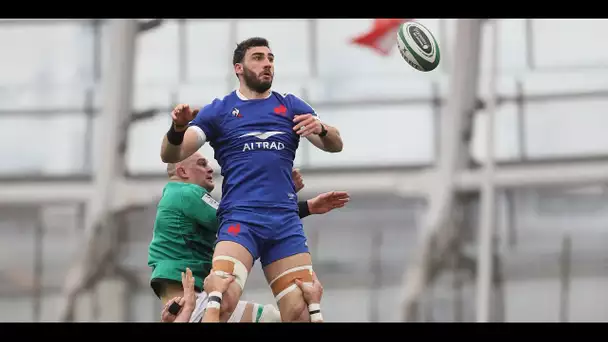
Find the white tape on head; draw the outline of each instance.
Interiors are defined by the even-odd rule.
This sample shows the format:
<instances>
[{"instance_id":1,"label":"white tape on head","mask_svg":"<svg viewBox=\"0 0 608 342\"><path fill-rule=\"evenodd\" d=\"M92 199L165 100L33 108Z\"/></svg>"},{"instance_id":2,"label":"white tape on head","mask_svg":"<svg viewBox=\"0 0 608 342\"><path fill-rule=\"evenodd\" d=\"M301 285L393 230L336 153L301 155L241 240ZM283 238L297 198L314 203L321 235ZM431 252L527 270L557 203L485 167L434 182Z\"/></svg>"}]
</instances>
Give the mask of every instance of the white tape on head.
<instances>
[{"instance_id":1,"label":"white tape on head","mask_svg":"<svg viewBox=\"0 0 608 342\"><path fill-rule=\"evenodd\" d=\"M233 270L231 275L235 276L235 281L243 291L247 279L248 273L247 269L243 263L237 259L232 257L226 256L218 256L213 258L213 262L222 260L232 262L233 266ZM214 274L224 277L226 277L229 273L225 271L221 270L214 270Z\"/></svg>"}]
</instances>

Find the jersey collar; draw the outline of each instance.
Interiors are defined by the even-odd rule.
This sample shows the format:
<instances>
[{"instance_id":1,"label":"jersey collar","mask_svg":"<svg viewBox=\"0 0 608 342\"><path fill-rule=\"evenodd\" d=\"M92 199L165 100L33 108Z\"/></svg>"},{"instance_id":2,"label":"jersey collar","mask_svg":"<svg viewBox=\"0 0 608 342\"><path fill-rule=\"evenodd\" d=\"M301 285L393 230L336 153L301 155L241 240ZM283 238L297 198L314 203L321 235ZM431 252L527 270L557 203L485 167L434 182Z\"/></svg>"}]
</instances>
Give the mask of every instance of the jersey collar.
<instances>
[{"instance_id":1,"label":"jersey collar","mask_svg":"<svg viewBox=\"0 0 608 342\"><path fill-rule=\"evenodd\" d=\"M236 89L236 94L239 99L243 101L247 101L250 100L241 93L239 89ZM265 99L270 98L271 94L272 96L272 90Z\"/></svg>"}]
</instances>

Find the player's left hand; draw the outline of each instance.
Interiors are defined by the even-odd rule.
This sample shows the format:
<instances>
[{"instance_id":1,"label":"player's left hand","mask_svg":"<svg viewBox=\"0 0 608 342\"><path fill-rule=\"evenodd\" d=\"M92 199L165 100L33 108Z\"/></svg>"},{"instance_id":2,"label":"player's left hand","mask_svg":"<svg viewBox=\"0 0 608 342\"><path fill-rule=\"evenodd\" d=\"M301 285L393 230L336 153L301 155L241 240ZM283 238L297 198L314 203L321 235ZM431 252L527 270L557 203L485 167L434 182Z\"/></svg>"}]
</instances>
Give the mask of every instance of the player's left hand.
<instances>
[{"instance_id":1,"label":"player's left hand","mask_svg":"<svg viewBox=\"0 0 608 342\"><path fill-rule=\"evenodd\" d=\"M181 274L182 278L182 284L184 291L183 302L182 307L183 305L184 310L188 310L193 311L196 305L196 294L194 286L195 286L195 279L190 269L186 267L186 272Z\"/></svg>"},{"instance_id":2,"label":"player's left hand","mask_svg":"<svg viewBox=\"0 0 608 342\"><path fill-rule=\"evenodd\" d=\"M309 210L311 214L323 214L335 209L344 207L350 199L349 194L343 191L333 191L331 192L323 193L309 200L308 199Z\"/></svg>"},{"instance_id":3,"label":"player's left hand","mask_svg":"<svg viewBox=\"0 0 608 342\"><path fill-rule=\"evenodd\" d=\"M178 305L182 306L182 308L178 313L179 316L179 314L183 308L183 306L183 305L185 301L183 297L175 297L167 302L163 309L161 313L161 322L168 323L173 323L175 320L177 316L169 312L169 307L174 303L180 304Z\"/></svg>"},{"instance_id":4,"label":"player's left hand","mask_svg":"<svg viewBox=\"0 0 608 342\"><path fill-rule=\"evenodd\" d=\"M320 134L322 131L322 125L319 119L311 114L303 114L301 115L295 115L294 120L293 120L296 124L293 129L298 134L303 137L309 136L313 134Z\"/></svg>"},{"instance_id":5,"label":"player's left hand","mask_svg":"<svg viewBox=\"0 0 608 342\"><path fill-rule=\"evenodd\" d=\"M301 279L295 279L295 282L302 292L304 300L308 304L320 304L322 298L323 292L323 288L318 278L317 277L315 271L312 274L312 283L303 283Z\"/></svg>"},{"instance_id":6,"label":"player's left hand","mask_svg":"<svg viewBox=\"0 0 608 342\"><path fill-rule=\"evenodd\" d=\"M298 192L304 187L303 179L299 169L294 168L293 170L292 168L292 178L295 185L295 189L297 193Z\"/></svg>"}]
</instances>

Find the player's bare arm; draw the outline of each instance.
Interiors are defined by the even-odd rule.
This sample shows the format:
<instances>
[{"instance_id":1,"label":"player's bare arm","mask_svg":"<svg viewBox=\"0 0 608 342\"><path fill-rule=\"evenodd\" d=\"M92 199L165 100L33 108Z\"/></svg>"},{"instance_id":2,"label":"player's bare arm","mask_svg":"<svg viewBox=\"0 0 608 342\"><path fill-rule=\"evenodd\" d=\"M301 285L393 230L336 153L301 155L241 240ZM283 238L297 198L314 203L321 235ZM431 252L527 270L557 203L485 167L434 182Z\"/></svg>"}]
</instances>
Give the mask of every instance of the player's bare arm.
<instances>
[{"instance_id":1,"label":"player's bare arm","mask_svg":"<svg viewBox=\"0 0 608 342\"><path fill-rule=\"evenodd\" d=\"M349 193L342 191L334 191L330 192L323 193L307 201L308 207L311 214L319 215L324 214L332 210L344 207L350 200Z\"/></svg>"},{"instance_id":2,"label":"player's bare arm","mask_svg":"<svg viewBox=\"0 0 608 342\"><path fill-rule=\"evenodd\" d=\"M300 191L304 186L304 184L302 176L299 170L299 169L294 168L293 170L292 168L292 178L295 185L295 189L296 193Z\"/></svg>"},{"instance_id":3,"label":"player's bare arm","mask_svg":"<svg viewBox=\"0 0 608 342\"><path fill-rule=\"evenodd\" d=\"M220 310L223 294L228 290L229 286L235 279L232 275L224 274L220 274L216 272L212 272L205 278L204 285L204 289L209 295L206 311L201 322L205 323L220 322Z\"/></svg>"},{"instance_id":4,"label":"player's bare arm","mask_svg":"<svg viewBox=\"0 0 608 342\"><path fill-rule=\"evenodd\" d=\"M294 131L302 137L306 138L314 145L318 148L327 152L333 152L331 153L341 152L343 148L343 143L338 129L325 123L323 123L316 117L311 114L303 114L294 116Z\"/></svg>"},{"instance_id":5,"label":"player's bare arm","mask_svg":"<svg viewBox=\"0 0 608 342\"><path fill-rule=\"evenodd\" d=\"M189 106L185 104L180 104L173 109L171 116L173 121L170 129L164 136L161 149L161 158L164 163L176 163L182 161L200 149L205 142L205 135L198 127L189 127L188 123L193 120L199 110L191 110Z\"/></svg>"},{"instance_id":6,"label":"player's bare arm","mask_svg":"<svg viewBox=\"0 0 608 342\"><path fill-rule=\"evenodd\" d=\"M305 283L300 279L296 279L295 282L302 292L303 297L305 301L308 305L308 309L310 317L311 322L319 323L323 322L323 317L322 317L320 304L323 293L323 288L317 277L313 271L312 276L312 283Z\"/></svg>"}]
</instances>

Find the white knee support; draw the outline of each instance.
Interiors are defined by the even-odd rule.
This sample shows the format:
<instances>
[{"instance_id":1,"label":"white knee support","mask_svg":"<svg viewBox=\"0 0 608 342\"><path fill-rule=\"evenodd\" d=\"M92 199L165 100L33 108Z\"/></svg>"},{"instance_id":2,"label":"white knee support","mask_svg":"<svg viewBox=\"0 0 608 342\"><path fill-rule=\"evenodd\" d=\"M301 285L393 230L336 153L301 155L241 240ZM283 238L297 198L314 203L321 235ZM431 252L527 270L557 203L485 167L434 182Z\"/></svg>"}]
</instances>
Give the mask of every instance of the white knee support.
<instances>
[{"instance_id":1,"label":"white knee support","mask_svg":"<svg viewBox=\"0 0 608 342\"><path fill-rule=\"evenodd\" d=\"M237 259L232 257L226 256L218 256L213 258L212 267L213 272L217 275L224 277L227 275L232 275L235 277L235 281L243 291L247 279L248 273L247 269L243 263Z\"/></svg>"},{"instance_id":2,"label":"white knee support","mask_svg":"<svg viewBox=\"0 0 608 342\"><path fill-rule=\"evenodd\" d=\"M300 278L304 284L308 285L312 285L312 274L313 270L311 265L306 265L292 268L282 273L270 282L270 286L277 302L278 303L280 299L297 288L297 286L293 280Z\"/></svg>"}]
</instances>

